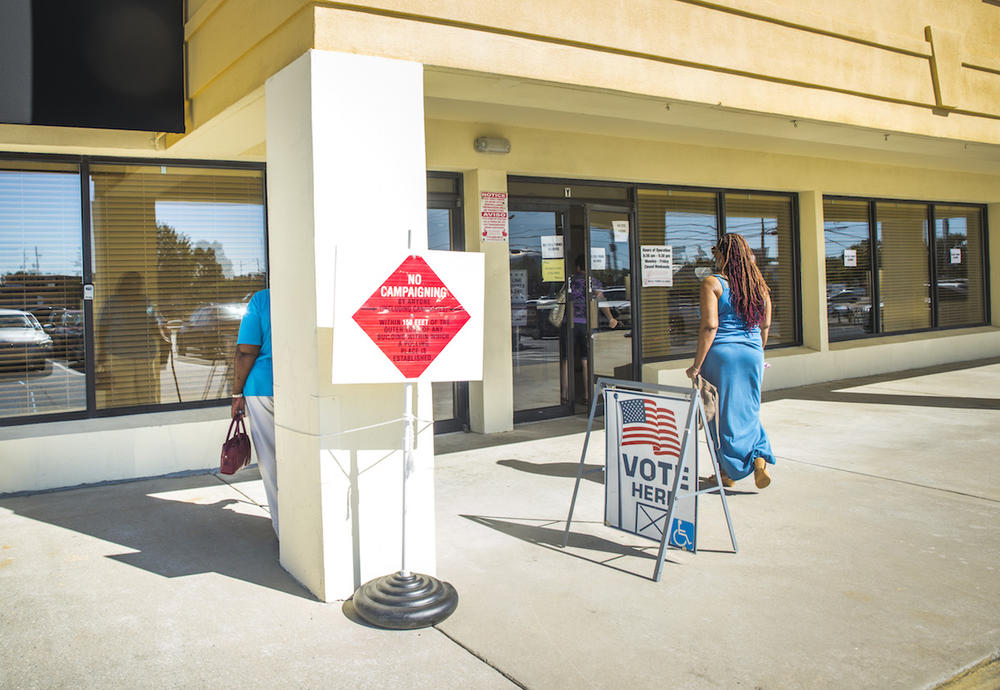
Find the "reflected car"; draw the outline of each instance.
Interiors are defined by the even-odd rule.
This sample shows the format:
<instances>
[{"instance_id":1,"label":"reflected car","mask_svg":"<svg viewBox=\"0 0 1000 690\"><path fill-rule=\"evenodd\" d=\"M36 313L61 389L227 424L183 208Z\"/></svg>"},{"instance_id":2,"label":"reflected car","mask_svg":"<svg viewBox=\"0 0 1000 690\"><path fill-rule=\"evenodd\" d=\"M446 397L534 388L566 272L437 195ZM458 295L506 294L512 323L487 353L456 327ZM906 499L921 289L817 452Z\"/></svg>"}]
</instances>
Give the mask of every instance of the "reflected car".
<instances>
[{"instance_id":1,"label":"reflected car","mask_svg":"<svg viewBox=\"0 0 1000 690\"><path fill-rule=\"evenodd\" d=\"M179 355L191 355L213 359L220 359L232 356L241 320L247 309L247 303L223 303L203 306L192 313L189 319L181 325L176 334L177 351Z\"/></svg>"},{"instance_id":2,"label":"reflected car","mask_svg":"<svg viewBox=\"0 0 1000 690\"><path fill-rule=\"evenodd\" d=\"M53 357L62 358L71 364L81 364L84 360L84 327L82 310L55 309L50 312L48 320L43 327L53 341Z\"/></svg>"},{"instance_id":3,"label":"reflected car","mask_svg":"<svg viewBox=\"0 0 1000 690\"><path fill-rule=\"evenodd\" d=\"M0 309L0 369L10 370L39 369L48 367L48 358L52 356L53 344L52 338L46 333L34 315L28 312L10 309Z\"/></svg>"}]
</instances>

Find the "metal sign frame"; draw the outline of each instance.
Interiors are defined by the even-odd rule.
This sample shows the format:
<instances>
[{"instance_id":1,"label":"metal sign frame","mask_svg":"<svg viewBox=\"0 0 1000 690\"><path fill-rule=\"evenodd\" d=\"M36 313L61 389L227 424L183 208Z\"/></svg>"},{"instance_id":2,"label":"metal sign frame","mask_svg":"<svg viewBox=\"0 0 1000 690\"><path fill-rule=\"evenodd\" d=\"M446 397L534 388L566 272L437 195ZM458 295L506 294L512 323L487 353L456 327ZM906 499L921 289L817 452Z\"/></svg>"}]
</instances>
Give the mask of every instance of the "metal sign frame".
<instances>
[{"instance_id":1,"label":"metal sign frame","mask_svg":"<svg viewBox=\"0 0 1000 690\"><path fill-rule=\"evenodd\" d=\"M670 502L661 539L653 577L654 582L660 581L667 548L669 544L675 506L678 500L691 499L703 494L717 493L721 499L734 553L739 552L721 478L719 465L701 398L696 389L600 377L595 382L589 419L561 547L566 547L580 484L584 475L603 470L605 468L584 470L585 462L598 401L605 389L620 390L627 393L634 393L647 391L690 402L679 456L678 471L674 473ZM706 431L709 453L716 480L715 486L681 493L679 487L681 473L680 469L687 452L688 443L694 444L694 456L698 454L698 426L699 420Z\"/></svg>"}]
</instances>

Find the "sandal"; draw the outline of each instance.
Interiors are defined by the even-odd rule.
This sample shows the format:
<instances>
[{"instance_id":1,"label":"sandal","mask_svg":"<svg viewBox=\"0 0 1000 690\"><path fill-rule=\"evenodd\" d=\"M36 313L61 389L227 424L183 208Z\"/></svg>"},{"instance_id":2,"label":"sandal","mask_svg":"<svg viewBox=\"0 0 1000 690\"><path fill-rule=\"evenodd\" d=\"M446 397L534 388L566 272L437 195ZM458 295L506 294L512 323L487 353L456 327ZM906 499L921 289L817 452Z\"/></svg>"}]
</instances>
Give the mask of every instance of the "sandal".
<instances>
[{"instance_id":1,"label":"sandal","mask_svg":"<svg viewBox=\"0 0 1000 690\"><path fill-rule=\"evenodd\" d=\"M758 457L754 459L754 478L755 484L758 489L764 489L772 482L766 466L766 460L762 457Z\"/></svg>"},{"instance_id":2,"label":"sandal","mask_svg":"<svg viewBox=\"0 0 1000 690\"><path fill-rule=\"evenodd\" d=\"M735 480L730 479L724 472L721 472L721 482L722 486L727 488L735 486ZM719 483L717 479L715 474L714 474L706 480L709 484L716 485Z\"/></svg>"}]
</instances>

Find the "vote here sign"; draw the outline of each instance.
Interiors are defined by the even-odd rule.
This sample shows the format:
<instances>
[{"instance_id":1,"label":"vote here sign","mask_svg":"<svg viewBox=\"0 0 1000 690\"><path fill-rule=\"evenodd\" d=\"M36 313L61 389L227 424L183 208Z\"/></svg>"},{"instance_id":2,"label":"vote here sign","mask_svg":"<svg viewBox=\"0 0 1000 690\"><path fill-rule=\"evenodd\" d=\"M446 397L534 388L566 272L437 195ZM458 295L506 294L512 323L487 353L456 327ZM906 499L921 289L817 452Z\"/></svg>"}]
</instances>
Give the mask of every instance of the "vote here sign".
<instances>
[{"instance_id":1,"label":"vote here sign","mask_svg":"<svg viewBox=\"0 0 1000 690\"><path fill-rule=\"evenodd\" d=\"M420 379L433 381L476 380L482 378L483 278L483 259L482 254L432 251L373 255L370 250L362 255L339 249L336 261L332 383L378 383Z\"/></svg>"},{"instance_id":2,"label":"vote here sign","mask_svg":"<svg viewBox=\"0 0 1000 690\"><path fill-rule=\"evenodd\" d=\"M678 491L684 493L697 490L697 466L693 441L682 451L686 422L691 402L644 393L636 393L609 388L604 390L606 445L605 490L605 521L609 526L658 541L662 540L669 509L674 500L673 491L675 480L679 474ZM696 497L677 502L670 528L670 545L695 551Z\"/></svg>"}]
</instances>

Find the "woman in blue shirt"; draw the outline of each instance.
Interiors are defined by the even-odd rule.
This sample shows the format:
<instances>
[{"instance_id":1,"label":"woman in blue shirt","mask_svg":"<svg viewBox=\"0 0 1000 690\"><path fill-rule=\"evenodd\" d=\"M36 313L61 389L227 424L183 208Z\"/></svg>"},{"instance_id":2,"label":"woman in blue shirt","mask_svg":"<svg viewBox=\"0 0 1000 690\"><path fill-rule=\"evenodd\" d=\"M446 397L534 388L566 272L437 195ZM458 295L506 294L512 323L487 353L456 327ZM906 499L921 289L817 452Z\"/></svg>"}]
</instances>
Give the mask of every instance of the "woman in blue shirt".
<instances>
[{"instance_id":1,"label":"woman in blue shirt","mask_svg":"<svg viewBox=\"0 0 1000 690\"><path fill-rule=\"evenodd\" d=\"M763 348L766 343L771 319L770 293L746 239L739 234L725 234L712 250L719 273L703 278L700 294L701 316L698 343L693 365L685 373L693 379L700 374L719 389L719 410L716 419L719 445L718 454L723 484L727 486L753 473L756 486L763 490L771 481L767 465L776 462L768 438L760 423L760 389L763 370Z\"/></svg>"},{"instance_id":2,"label":"woman in blue shirt","mask_svg":"<svg viewBox=\"0 0 1000 690\"><path fill-rule=\"evenodd\" d=\"M250 432L258 460L258 466L264 486L273 527L276 535L278 531L277 483L274 432L273 373L272 367L269 290L265 289L254 294L241 321L234 359L234 376L232 402L232 418L247 413L250 421Z\"/></svg>"}]
</instances>

